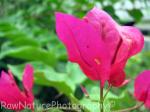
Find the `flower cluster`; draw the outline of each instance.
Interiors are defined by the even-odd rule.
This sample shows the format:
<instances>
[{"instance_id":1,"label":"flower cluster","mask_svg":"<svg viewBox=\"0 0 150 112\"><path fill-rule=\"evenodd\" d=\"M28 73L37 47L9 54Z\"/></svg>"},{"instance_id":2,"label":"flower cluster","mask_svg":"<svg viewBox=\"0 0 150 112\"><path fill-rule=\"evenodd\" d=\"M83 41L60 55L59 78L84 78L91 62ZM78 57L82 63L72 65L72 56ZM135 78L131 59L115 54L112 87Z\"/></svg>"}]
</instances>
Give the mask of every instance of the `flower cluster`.
<instances>
[{"instance_id":1,"label":"flower cluster","mask_svg":"<svg viewBox=\"0 0 150 112\"><path fill-rule=\"evenodd\" d=\"M60 13L60 12L56 13L56 29L59 39L63 42L66 47L69 56L69 60L72 62L78 63L83 71L90 79L95 80L101 81L102 88L107 80L112 86L118 87L121 86L126 82L124 68L128 59L129 58L142 50L144 43L144 38L140 31L137 28L129 26L121 26L116 23L106 12L95 7L90 11L87 14L83 19L79 19L71 15L67 14Z\"/></svg>"},{"instance_id":2,"label":"flower cluster","mask_svg":"<svg viewBox=\"0 0 150 112\"><path fill-rule=\"evenodd\" d=\"M79 19L71 15L58 12L56 14L56 28L57 34L59 38L63 43L66 47L68 54L70 62L78 63L80 67L87 77L92 80L101 81L101 87L104 87L106 80L111 85L115 87L120 87L128 83L130 81L125 79L126 74L124 70L126 64L128 59L133 56L140 52L143 48L144 44L144 37L140 31L136 28L132 26L121 26L116 23L111 17L111 16L104 11L99 9L95 7L91 10L81 19ZM139 101L145 102L145 106L150 108L150 71L145 71L138 76L135 81L135 88L134 90L135 98Z\"/></svg>"}]
</instances>

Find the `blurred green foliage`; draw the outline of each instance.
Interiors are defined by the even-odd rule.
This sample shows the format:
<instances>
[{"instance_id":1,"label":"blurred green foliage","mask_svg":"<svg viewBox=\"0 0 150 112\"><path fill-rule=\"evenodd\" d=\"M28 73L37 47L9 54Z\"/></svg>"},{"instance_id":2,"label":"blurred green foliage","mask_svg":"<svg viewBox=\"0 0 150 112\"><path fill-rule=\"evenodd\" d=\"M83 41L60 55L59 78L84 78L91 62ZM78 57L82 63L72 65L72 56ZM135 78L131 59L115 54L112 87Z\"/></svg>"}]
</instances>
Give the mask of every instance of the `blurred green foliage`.
<instances>
[{"instance_id":1,"label":"blurred green foliage","mask_svg":"<svg viewBox=\"0 0 150 112\"><path fill-rule=\"evenodd\" d=\"M84 105L84 107L78 107L81 111L90 112L97 112L99 109L98 102L93 102L85 97L82 92L80 88L80 84L84 85L89 93L91 98L94 100L99 100L99 86L98 82L93 82L86 78L84 74L79 69L78 65L67 62L67 55L64 47L57 37L55 33L55 17L54 15L56 11L60 11L73 14L79 17L83 17L87 11L96 6L100 7L106 11L117 21L122 24L130 22L140 22L143 16L144 16L140 8L133 7L132 9L121 9L129 15L132 19L131 21L127 20L121 20L119 16L116 13L117 9L113 5L120 3L121 5L125 4L126 0L31 0L1 0L0 3L1 10L0 11L0 70L5 69L3 70L11 69L16 78L19 85L21 84L20 82L23 69L26 63L30 63L34 66L35 70L35 84L34 91L36 102L40 103L45 103L58 100L61 104L65 103L66 104L69 102L73 104ZM105 107L106 111L124 108L134 106L136 103L133 97L133 81L136 75L143 70L149 68L150 64L150 51L148 52L144 52L130 59L126 67L127 77L131 79L131 82L123 88L113 88L108 95L105 103ZM134 5L137 0L129 0L127 1ZM61 112L60 110L52 109L51 108L50 112ZM143 107L142 110L138 110L133 112L145 111ZM145 6L146 8L146 0L144 0ZM6 112L6 110L2 109L3 112Z\"/></svg>"}]
</instances>

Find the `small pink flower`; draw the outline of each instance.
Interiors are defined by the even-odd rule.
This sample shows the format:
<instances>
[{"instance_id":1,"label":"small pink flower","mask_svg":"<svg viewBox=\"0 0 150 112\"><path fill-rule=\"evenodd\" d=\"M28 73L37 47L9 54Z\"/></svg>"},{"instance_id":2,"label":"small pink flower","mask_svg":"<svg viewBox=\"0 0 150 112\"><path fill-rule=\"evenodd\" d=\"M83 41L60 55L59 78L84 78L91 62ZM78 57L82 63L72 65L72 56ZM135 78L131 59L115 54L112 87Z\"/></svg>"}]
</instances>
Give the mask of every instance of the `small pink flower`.
<instances>
[{"instance_id":1,"label":"small pink flower","mask_svg":"<svg viewBox=\"0 0 150 112\"><path fill-rule=\"evenodd\" d=\"M119 87L127 82L125 79L126 73L125 75L124 68L128 59L129 58L142 50L144 44L144 40L143 36L139 30L137 28L128 26L121 26L116 23L107 13L97 8L94 8L88 12L86 16L82 19L79 19L71 15L58 12L56 14L56 30L59 38L64 44L65 45L68 52L69 60L72 62L78 63L85 74L92 80L102 81L101 82L101 86L103 87L105 82L107 81L112 85L118 87Z\"/></svg>"},{"instance_id":2,"label":"small pink flower","mask_svg":"<svg viewBox=\"0 0 150 112\"><path fill-rule=\"evenodd\" d=\"M135 80L134 87L134 95L137 100L144 103L147 108L150 108L150 70L145 70L145 71L139 74Z\"/></svg>"},{"instance_id":3,"label":"small pink flower","mask_svg":"<svg viewBox=\"0 0 150 112\"><path fill-rule=\"evenodd\" d=\"M20 90L15 81L11 72L9 70L8 74L3 71L2 71L0 79L0 101L2 105L3 106L8 109L15 110L17 110L18 111L23 109L27 107L28 108L32 110L33 110L33 105L34 97L32 93L33 81L33 73L34 71L31 65L27 64L24 71L23 76L23 84L24 90L22 91Z\"/></svg>"}]
</instances>

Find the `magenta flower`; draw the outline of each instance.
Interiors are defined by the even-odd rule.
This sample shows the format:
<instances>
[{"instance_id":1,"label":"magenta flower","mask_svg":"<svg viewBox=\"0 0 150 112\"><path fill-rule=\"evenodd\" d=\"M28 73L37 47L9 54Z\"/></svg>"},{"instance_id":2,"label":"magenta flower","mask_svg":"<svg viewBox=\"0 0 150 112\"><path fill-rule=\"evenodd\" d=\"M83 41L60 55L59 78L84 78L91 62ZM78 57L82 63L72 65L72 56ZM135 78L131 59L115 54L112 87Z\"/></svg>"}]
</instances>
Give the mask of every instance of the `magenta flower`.
<instances>
[{"instance_id":1,"label":"magenta flower","mask_svg":"<svg viewBox=\"0 0 150 112\"><path fill-rule=\"evenodd\" d=\"M150 108L150 70L145 70L145 71L139 74L135 80L134 87L134 95L137 100L144 103L147 108Z\"/></svg>"},{"instance_id":2,"label":"magenta flower","mask_svg":"<svg viewBox=\"0 0 150 112\"><path fill-rule=\"evenodd\" d=\"M34 71L31 65L27 64L29 65L26 65L23 75L23 83L24 91L21 91L17 85L15 81L11 72L9 70L8 74L3 71L2 71L0 79L0 99L1 105L8 109L15 110L21 110L27 107L28 108L32 110L33 110L33 103L34 97L32 93L33 81L33 71Z\"/></svg>"},{"instance_id":3,"label":"magenta flower","mask_svg":"<svg viewBox=\"0 0 150 112\"><path fill-rule=\"evenodd\" d=\"M79 19L71 15L60 13L61 12L56 13L56 29L58 36L60 39L64 44L65 45L68 52L69 60L72 62L78 63L85 74L92 80L96 80L101 81L101 86L103 87L105 82L108 81L112 85L118 87L127 82L125 79L125 75L124 68L128 59L129 58L142 50L144 44L144 40L143 36L139 30L137 28L128 26L120 26L105 12L96 8L93 8L83 19Z\"/></svg>"}]
</instances>

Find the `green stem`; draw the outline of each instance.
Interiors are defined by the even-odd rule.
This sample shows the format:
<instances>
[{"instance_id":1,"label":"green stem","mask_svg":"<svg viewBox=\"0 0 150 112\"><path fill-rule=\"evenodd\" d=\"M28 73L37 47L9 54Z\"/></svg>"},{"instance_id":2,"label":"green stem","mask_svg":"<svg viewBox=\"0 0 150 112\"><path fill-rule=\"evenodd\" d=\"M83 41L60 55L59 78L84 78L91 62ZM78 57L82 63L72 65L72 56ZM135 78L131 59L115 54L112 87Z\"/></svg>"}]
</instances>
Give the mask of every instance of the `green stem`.
<instances>
[{"instance_id":1,"label":"green stem","mask_svg":"<svg viewBox=\"0 0 150 112\"><path fill-rule=\"evenodd\" d=\"M113 86L109 84L109 85L105 94L103 99L105 99L107 95L112 87Z\"/></svg>"},{"instance_id":2,"label":"green stem","mask_svg":"<svg viewBox=\"0 0 150 112\"><path fill-rule=\"evenodd\" d=\"M104 112L104 108L103 99L103 88L100 83L100 112Z\"/></svg>"}]
</instances>

